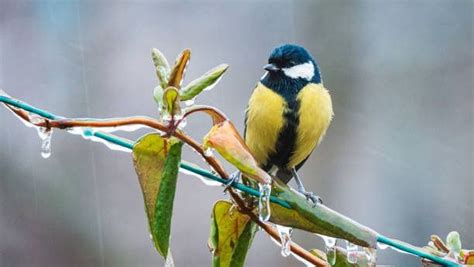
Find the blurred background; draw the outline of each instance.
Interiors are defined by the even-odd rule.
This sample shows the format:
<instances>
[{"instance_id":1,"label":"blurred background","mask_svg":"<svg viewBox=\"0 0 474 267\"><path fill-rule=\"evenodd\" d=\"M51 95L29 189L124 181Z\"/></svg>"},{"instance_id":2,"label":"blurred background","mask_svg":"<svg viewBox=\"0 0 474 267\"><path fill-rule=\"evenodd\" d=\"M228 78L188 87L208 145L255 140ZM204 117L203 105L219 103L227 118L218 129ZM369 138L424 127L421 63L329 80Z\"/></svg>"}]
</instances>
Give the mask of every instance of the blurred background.
<instances>
[{"instance_id":1,"label":"blurred background","mask_svg":"<svg viewBox=\"0 0 474 267\"><path fill-rule=\"evenodd\" d=\"M445 237L450 230L459 230L465 248L474 248L473 101L473 1L467 1L93 1L16 1L0 0L0 87L14 97L63 116L101 118L134 115L158 115L151 91L157 83L150 55L151 47L158 47L171 61L184 48L191 47L193 55L187 74L188 82L219 63L228 63L231 67L217 87L198 98L197 103L214 105L227 114L242 131L247 98L263 72L262 68L272 48L282 43L298 43L309 49L320 63L325 84L332 94L335 112L335 118L322 144L302 169L301 174L307 188L318 193L327 205L384 234L417 245L425 245L432 233ZM104 145L87 141L60 131L54 132L52 156L46 160L40 157L40 141L35 131L26 127L3 107L0 114L0 266L159 266L164 263L155 251L149 236L142 198L130 154L107 149ZM207 247L211 207L216 200L223 197L222 188L205 186L195 177L181 175L178 184L172 233L172 249L177 266L210 266L210 254ZM264 233L259 233L248 256L247 266L302 266L293 257L280 257L280 250ZM378 252L378 265L419 266L418 258L390 250ZM187 131L197 138L203 137L211 123L201 115L188 121ZM295 230L293 239L308 248L322 248L322 240L313 235ZM184 159L203 163L187 149ZM136 139L146 131L126 135Z\"/></svg>"}]
</instances>

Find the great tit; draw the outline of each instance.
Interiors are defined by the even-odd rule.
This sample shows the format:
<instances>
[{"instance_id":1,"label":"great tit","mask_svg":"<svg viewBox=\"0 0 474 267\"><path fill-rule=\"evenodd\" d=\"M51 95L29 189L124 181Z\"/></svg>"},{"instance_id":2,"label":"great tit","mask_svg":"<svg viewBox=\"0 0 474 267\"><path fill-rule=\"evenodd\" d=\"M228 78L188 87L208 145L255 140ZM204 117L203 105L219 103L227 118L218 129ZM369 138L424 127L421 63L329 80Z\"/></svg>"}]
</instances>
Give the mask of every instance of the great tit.
<instances>
[{"instance_id":1,"label":"great tit","mask_svg":"<svg viewBox=\"0 0 474 267\"><path fill-rule=\"evenodd\" d=\"M262 168L287 184L294 177L298 190L314 203L322 202L320 198L312 193L306 191L296 172L305 162L321 141L329 126L333 116L333 111L331 97L328 91L323 85L320 71L316 62L306 49L298 45L286 44L273 49L267 63L263 68L267 71L260 80L250 98L246 112L244 137L246 144Z\"/></svg>"}]
</instances>

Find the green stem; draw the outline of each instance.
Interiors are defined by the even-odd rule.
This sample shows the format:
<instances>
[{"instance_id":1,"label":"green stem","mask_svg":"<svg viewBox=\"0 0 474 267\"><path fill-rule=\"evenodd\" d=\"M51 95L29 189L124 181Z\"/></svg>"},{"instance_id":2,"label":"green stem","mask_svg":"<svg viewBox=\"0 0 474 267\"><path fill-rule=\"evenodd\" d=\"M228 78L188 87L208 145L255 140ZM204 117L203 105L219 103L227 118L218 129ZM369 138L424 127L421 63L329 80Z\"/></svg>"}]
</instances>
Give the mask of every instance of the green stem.
<instances>
[{"instance_id":1,"label":"green stem","mask_svg":"<svg viewBox=\"0 0 474 267\"><path fill-rule=\"evenodd\" d=\"M391 239L382 235L377 235L377 242L383 243L402 251L424 258L428 259L436 263L446 266L461 266L458 264L450 261L427 253L420 249L405 244L396 240ZM63 119L63 118L46 111L39 109L19 100L13 99L4 95L0 95L0 102L10 105L41 116L51 120ZM110 134L105 133L98 131L93 131L92 134L96 137L105 140L109 142L132 150L135 143L130 140L126 139ZM214 175L206 170L182 161L179 167L223 184L227 184L227 180ZM240 183L234 183L230 186L256 197L260 196L259 191ZM287 202L271 195L271 201L284 207L291 209L291 205Z\"/></svg>"}]
</instances>

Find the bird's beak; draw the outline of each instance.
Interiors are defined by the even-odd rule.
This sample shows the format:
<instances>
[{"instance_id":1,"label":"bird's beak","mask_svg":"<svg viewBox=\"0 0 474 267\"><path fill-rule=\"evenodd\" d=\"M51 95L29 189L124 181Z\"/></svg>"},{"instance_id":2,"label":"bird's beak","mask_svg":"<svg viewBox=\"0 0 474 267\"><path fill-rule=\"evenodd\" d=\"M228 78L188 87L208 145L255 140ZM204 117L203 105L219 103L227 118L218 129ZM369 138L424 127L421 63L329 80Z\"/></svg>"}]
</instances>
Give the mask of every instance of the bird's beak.
<instances>
[{"instance_id":1,"label":"bird's beak","mask_svg":"<svg viewBox=\"0 0 474 267\"><path fill-rule=\"evenodd\" d=\"M275 72L280 70L281 69L277 66L273 64L268 64L264 66L264 69L270 72Z\"/></svg>"}]
</instances>

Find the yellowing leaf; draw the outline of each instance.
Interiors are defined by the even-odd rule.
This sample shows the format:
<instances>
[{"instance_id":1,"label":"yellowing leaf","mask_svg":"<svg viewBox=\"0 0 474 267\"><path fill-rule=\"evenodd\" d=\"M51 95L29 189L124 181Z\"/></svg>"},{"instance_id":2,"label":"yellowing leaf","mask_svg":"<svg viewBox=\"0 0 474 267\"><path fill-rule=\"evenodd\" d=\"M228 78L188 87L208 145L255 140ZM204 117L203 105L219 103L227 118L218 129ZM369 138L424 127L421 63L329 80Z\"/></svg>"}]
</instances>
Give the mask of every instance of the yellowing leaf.
<instances>
[{"instance_id":1,"label":"yellowing leaf","mask_svg":"<svg viewBox=\"0 0 474 267\"><path fill-rule=\"evenodd\" d=\"M256 224L250 220L248 216L239 212L237 208L229 201L221 200L215 203L212 215L211 229L210 234L209 245L213 255L213 267L239 267L244 265L247 252L250 247L257 228Z\"/></svg>"},{"instance_id":2,"label":"yellowing leaf","mask_svg":"<svg viewBox=\"0 0 474 267\"><path fill-rule=\"evenodd\" d=\"M164 107L166 111L169 115L176 115L181 114L180 102L179 101L179 94L178 90L174 87L169 87L164 90L163 95L163 101Z\"/></svg>"},{"instance_id":3,"label":"yellowing leaf","mask_svg":"<svg viewBox=\"0 0 474 267\"><path fill-rule=\"evenodd\" d=\"M249 177L262 183L271 183L271 177L264 171L258 167L258 164L233 125L230 121L226 120L213 126L208 134L204 138L204 148L213 148L229 162L237 168L244 174Z\"/></svg>"},{"instance_id":4,"label":"yellowing leaf","mask_svg":"<svg viewBox=\"0 0 474 267\"><path fill-rule=\"evenodd\" d=\"M133 149L133 158L135 167L139 180L143 195L150 229L156 249L166 259L168 255L172 213L179 165L181 156L182 143L175 139L166 139L155 133L143 136L136 144Z\"/></svg>"},{"instance_id":5,"label":"yellowing leaf","mask_svg":"<svg viewBox=\"0 0 474 267\"><path fill-rule=\"evenodd\" d=\"M170 75L169 77L168 86L171 86L179 89L180 88L183 81L186 68L188 63L189 63L191 52L189 49L185 49L177 58L174 65Z\"/></svg>"},{"instance_id":6,"label":"yellowing leaf","mask_svg":"<svg viewBox=\"0 0 474 267\"><path fill-rule=\"evenodd\" d=\"M182 101L193 99L195 97L204 90L208 90L215 86L229 66L226 64L222 64L212 69L203 75L199 78L190 82L187 86L183 88L180 95Z\"/></svg>"}]
</instances>

